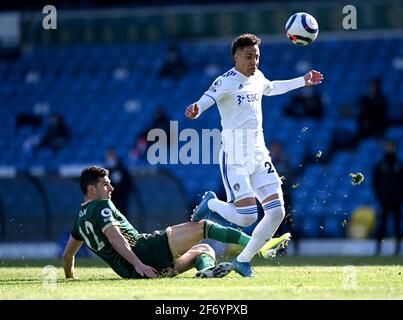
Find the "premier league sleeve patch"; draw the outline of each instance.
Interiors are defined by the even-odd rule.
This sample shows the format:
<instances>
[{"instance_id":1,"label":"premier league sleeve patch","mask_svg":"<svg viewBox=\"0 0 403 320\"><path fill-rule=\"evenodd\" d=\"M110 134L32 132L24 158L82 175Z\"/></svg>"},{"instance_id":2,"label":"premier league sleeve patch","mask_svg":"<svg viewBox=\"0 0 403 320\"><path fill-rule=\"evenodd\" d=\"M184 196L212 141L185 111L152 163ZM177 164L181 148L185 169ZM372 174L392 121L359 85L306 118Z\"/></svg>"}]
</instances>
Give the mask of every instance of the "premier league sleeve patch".
<instances>
[{"instance_id":1,"label":"premier league sleeve patch","mask_svg":"<svg viewBox=\"0 0 403 320\"><path fill-rule=\"evenodd\" d=\"M112 219L112 210L109 208L105 208L101 210L101 214L103 218L104 222L112 220L111 217Z\"/></svg>"},{"instance_id":2,"label":"premier league sleeve patch","mask_svg":"<svg viewBox=\"0 0 403 320\"><path fill-rule=\"evenodd\" d=\"M221 79L217 79L213 84L214 87L218 87L222 84L222 80Z\"/></svg>"},{"instance_id":3,"label":"premier league sleeve patch","mask_svg":"<svg viewBox=\"0 0 403 320\"><path fill-rule=\"evenodd\" d=\"M214 93L217 92L217 89L220 85L221 87L222 81L221 79L216 79L218 80L214 81L214 83L210 86L209 91L214 92Z\"/></svg>"}]
</instances>

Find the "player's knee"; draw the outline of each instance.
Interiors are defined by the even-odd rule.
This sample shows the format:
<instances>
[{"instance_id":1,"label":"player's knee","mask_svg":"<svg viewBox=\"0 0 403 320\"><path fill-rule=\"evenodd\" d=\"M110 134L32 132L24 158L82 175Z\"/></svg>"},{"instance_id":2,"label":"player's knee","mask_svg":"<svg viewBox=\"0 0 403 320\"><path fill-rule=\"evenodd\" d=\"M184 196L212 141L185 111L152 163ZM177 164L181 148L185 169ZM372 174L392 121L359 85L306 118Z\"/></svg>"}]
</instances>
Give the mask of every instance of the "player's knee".
<instances>
[{"instance_id":1,"label":"player's knee","mask_svg":"<svg viewBox=\"0 0 403 320\"><path fill-rule=\"evenodd\" d=\"M265 209L265 214L270 214L272 218L273 219L281 221L285 218L285 209L283 205L269 209Z\"/></svg>"},{"instance_id":2,"label":"player's knee","mask_svg":"<svg viewBox=\"0 0 403 320\"><path fill-rule=\"evenodd\" d=\"M240 216L238 221L237 224L238 225L242 227L247 227L251 225L255 222L256 222L257 218L258 218L258 214L256 213L254 214L244 214Z\"/></svg>"},{"instance_id":3,"label":"player's knee","mask_svg":"<svg viewBox=\"0 0 403 320\"><path fill-rule=\"evenodd\" d=\"M278 211L277 209L275 214L278 216L276 217L282 221L285 217L285 210L284 206L278 207L279 210Z\"/></svg>"},{"instance_id":4,"label":"player's knee","mask_svg":"<svg viewBox=\"0 0 403 320\"><path fill-rule=\"evenodd\" d=\"M237 224L242 227L246 227L251 225L252 224L257 220L258 216L257 208L256 204L252 204L254 205L241 206L237 206L236 208L237 216L237 220L236 224Z\"/></svg>"},{"instance_id":5,"label":"player's knee","mask_svg":"<svg viewBox=\"0 0 403 320\"><path fill-rule=\"evenodd\" d=\"M199 243L201 244L197 244L192 247L192 250L198 250L202 252L212 251L214 249L211 246L205 243Z\"/></svg>"},{"instance_id":6,"label":"player's knee","mask_svg":"<svg viewBox=\"0 0 403 320\"><path fill-rule=\"evenodd\" d=\"M207 253L208 254L214 258L215 258L215 251L210 245L203 243L204 244L199 244L193 247L198 251L199 251L199 254L203 253Z\"/></svg>"}]
</instances>

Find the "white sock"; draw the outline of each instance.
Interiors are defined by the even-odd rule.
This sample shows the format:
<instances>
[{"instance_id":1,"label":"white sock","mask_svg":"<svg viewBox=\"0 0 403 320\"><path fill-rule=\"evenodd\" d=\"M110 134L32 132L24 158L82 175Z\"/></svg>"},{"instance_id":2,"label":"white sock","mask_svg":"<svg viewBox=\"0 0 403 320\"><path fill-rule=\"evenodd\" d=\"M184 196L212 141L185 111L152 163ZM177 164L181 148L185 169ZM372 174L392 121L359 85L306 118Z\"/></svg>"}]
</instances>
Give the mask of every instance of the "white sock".
<instances>
[{"instance_id":1,"label":"white sock","mask_svg":"<svg viewBox=\"0 0 403 320\"><path fill-rule=\"evenodd\" d=\"M227 203L223 201L216 199L212 199L208 201L208 205L209 209L221 215L225 219L230 222L242 227L246 227L252 224L256 221L257 217L257 206L255 205L243 207L237 207L232 203Z\"/></svg>"},{"instance_id":2,"label":"white sock","mask_svg":"<svg viewBox=\"0 0 403 320\"><path fill-rule=\"evenodd\" d=\"M240 262L250 262L256 254L263 246L266 242L270 240L280 225L285 215L285 210L282 201L277 199L269 202L263 205L263 207L265 214L262 220L258 223L253 232L250 241L236 259Z\"/></svg>"}]
</instances>

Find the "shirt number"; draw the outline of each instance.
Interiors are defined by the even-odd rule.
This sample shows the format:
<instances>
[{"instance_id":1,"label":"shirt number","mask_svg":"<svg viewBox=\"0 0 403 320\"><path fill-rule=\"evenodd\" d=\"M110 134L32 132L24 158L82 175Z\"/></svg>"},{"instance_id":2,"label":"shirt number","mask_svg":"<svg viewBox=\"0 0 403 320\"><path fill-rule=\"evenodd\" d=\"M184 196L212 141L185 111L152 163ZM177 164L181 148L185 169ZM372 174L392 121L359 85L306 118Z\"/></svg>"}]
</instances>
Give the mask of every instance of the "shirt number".
<instances>
[{"instance_id":1,"label":"shirt number","mask_svg":"<svg viewBox=\"0 0 403 320\"><path fill-rule=\"evenodd\" d=\"M94 251L98 251L102 249L105 245L103 241L99 241L99 240L94 231L94 228L91 222L87 221L85 221L85 227L86 235L81 229L81 227L79 227L79 231L88 246ZM91 244L90 240L89 239L87 236L91 236L94 241L96 244L97 248L94 248Z\"/></svg>"}]
</instances>

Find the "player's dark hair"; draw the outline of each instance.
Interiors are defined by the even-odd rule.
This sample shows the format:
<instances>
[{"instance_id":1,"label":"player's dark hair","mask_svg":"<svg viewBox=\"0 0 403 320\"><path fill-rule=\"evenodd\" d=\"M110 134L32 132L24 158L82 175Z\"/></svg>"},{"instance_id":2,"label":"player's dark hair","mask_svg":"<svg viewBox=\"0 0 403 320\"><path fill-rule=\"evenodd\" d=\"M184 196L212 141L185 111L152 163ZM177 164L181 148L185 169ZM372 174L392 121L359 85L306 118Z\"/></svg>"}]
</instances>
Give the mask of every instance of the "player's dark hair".
<instances>
[{"instance_id":1,"label":"player's dark hair","mask_svg":"<svg viewBox=\"0 0 403 320\"><path fill-rule=\"evenodd\" d=\"M261 42L261 39L255 35L247 33L248 34L243 34L239 36L233 41L231 52L232 50L232 55L233 57L235 53L238 48L242 48L241 49L247 46L252 46L257 45L259 46Z\"/></svg>"},{"instance_id":2,"label":"player's dark hair","mask_svg":"<svg viewBox=\"0 0 403 320\"><path fill-rule=\"evenodd\" d=\"M99 179L109 175L109 171L107 169L97 166L92 166L86 168L82 170L80 178L80 187L83 194L84 195L86 195L87 191L87 186L90 185L96 185Z\"/></svg>"}]
</instances>

